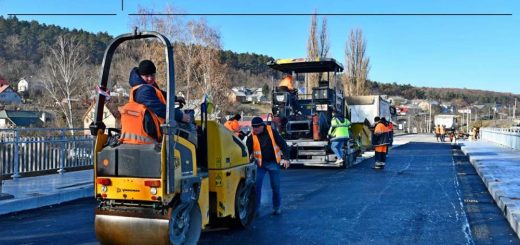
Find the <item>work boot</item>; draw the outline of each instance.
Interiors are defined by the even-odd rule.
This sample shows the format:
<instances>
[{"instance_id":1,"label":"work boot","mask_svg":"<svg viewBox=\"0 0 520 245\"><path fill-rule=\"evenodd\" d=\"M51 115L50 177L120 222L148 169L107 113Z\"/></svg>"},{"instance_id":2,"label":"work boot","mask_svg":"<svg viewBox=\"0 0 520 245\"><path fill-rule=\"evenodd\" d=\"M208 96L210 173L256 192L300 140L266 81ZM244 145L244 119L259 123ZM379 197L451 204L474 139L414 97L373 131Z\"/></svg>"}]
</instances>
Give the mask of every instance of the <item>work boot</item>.
<instances>
[{"instance_id":1,"label":"work boot","mask_svg":"<svg viewBox=\"0 0 520 245\"><path fill-rule=\"evenodd\" d=\"M277 207L273 208L273 213L272 211L273 215L280 215L281 213L281 208L280 207Z\"/></svg>"}]
</instances>

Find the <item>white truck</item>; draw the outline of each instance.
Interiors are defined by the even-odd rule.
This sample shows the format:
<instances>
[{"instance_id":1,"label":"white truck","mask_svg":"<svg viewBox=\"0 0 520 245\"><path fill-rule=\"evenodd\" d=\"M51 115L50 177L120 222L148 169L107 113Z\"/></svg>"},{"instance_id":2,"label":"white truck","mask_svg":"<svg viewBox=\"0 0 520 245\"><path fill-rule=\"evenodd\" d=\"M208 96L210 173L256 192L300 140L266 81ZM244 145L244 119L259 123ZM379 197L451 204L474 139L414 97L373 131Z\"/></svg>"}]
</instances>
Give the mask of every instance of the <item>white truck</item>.
<instances>
[{"instance_id":1,"label":"white truck","mask_svg":"<svg viewBox=\"0 0 520 245\"><path fill-rule=\"evenodd\" d=\"M374 119L376 116L383 117L388 121L395 121L396 112L395 108L390 105L390 102L377 95L371 95L367 96L351 96L346 98L346 105L348 114L349 114L352 125L352 131L354 139L358 148L358 152L362 152L373 148L371 140L373 131L371 129L374 125Z\"/></svg>"},{"instance_id":2,"label":"white truck","mask_svg":"<svg viewBox=\"0 0 520 245\"><path fill-rule=\"evenodd\" d=\"M367 96L351 96L346 98L346 102L350 116L351 123L364 123L366 118L373 126L374 122L373 120L376 116L385 117L387 121L392 121L392 118L395 114L395 109L392 109L389 101L385 100L379 95L371 95Z\"/></svg>"},{"instance_id":3,"label":"white truck","mask_svg":"<svg viewBox=\"0 0 520 245\"><path fill-rule=\"evenodd\" d=\"M450 131L452 132L457 129L458 125L458 117L460 116L449 114L439 114L434 116L434 126L440 125L444 125L446 131Z\"/></svg>"}]
</instances>

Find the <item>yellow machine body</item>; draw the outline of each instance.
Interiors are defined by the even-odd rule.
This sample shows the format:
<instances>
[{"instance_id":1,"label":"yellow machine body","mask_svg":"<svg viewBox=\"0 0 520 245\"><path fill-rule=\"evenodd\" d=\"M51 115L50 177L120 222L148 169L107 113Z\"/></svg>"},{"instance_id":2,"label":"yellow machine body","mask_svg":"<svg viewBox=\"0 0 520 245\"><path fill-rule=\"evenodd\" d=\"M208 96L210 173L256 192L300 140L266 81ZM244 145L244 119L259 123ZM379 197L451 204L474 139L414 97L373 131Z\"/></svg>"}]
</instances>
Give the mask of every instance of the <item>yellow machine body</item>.
<instances>
[{"instance_id":1,"label":"yellow machine body","mask_svg":"<svg viewBox=\"0 0 520 245\"><path fill-rule=\"evenodd\" d=\"M355 140L357 146L360 147L361 152L368 150L372 148L371 138L372 140L372 132L370 129L370 127L363 123L353 123L351 126L352 131L353 135L353 139Z\"/></svg>"},{"instance_id":2,"label":"yellow machine body","mask_svg":"<svg viewBox=\"0 0 520 245\"><path fill-rule=\"evenodd\" d=\"M121 34L108 44L102 63L99 86L100 92L96 96L94 119L89 127L92 135L96 138L93 157L94 167L94 194L97 200L95 223L96 237L101 244L197 244L202 229L211 223L213 217L232 217L237 224L246 227L254 217L256 166L250 163L248 153L244 143L217 122L208 120L208 114L212 106L210 101L205 100L201 107L202 120L196 125L176 122L174 114L184 106L175 96L174 47L165 35L151 31L140 31L136 29L133 33ZM121 133L126 137L144 137L143 131L122 130L107 128L103 120L107 94L109 83L113 57L118 47L125 42L152 38L164 47L167 102L165 121L159 126L163 136L161 144L119 144ZM193 117L194 110L183 110L184 114ZM174 107L177 101L180 107Z\"/></svg>"},{"instance_id":3,"label":"yellow machine body","mask_svg":"<svg viewBox=\"0 0 520 245\"><path fill-rule=\"evenodd\" d=\"M208 121L207 129L208 131L208 162L209 184L210 198L216 199L212 203L214 210L216 210L216 217L235 217L235 196L239 183L247 177L245 167L252 165L249 161L249 156L245 144L230 131L220 124L214 121Z\"/></svg>"},{"instance_id":4,"label":"yellow machine body","mask_svg":"<svg viewBox=\"0 0 520 245\"><path fill-rule=\"evenodd\" d=\"M167 174L168 170L165 162L166 154L166 145L163 141L161 152L161 178L119 177L96 176L95 193L96 197L107 201L130 206L126 212L96 211L95 225L97 238L100 242L109 244L114 241L124 244L140 244L144 243L163 244L168 244L169 216L170 210L161 212L157 207L167 207L174 199L179 197L180 188L170 193L167 192ZM208 121L207 126L208 139L207 170L201 169L198 164L195 145L186 139L175 135L176 145L174 150L175 158L175 187L180 187L183 177L183 173L190 172L190 176L197 175L202 175L199 194L197 202L201 212L201 229L205 228L210 222L210 217L222 218L227 217L236 218L235 196L240 183L247 178L255 178L248 175L245 167L253 165L249 160L249 156L245 144L226 128L215 121ZM107 135L99 134L96 143L96 151L100 152L107 140ZM106 159L98 159L99 154L95 154L95 170L98 164L112 164ZM110 179L110 184L105 186L100 179ZM153 182L155 186L146 185L146 182ZM212 211L214 215L210 215Z\"/></svg>"}]
</instances>

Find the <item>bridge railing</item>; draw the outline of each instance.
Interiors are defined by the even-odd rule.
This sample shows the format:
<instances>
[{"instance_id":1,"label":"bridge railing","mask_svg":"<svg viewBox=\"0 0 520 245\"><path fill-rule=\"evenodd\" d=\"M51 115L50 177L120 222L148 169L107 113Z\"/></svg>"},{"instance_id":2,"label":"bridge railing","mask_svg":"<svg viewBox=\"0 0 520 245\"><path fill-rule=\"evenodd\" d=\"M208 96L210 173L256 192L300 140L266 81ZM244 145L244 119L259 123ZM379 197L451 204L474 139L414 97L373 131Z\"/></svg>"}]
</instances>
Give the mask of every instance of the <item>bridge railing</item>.
<instances>
[{"instance_id":1,"label":"bridge railing","mask_svg":"<svg viewBox=\"0 0 520 245\"><path fill-rule=\"evenodd\" d=\"M33 175L43 174L56 171L61 173L70 168L76 168L92 166L93 137L89 135L85 135L85 129L79 129L57 128L52 129L44 128L17 128L13 129L0 129L0 175L9 175L14 178L19 178L22 174Z\"/></svg>"},{"instance_id":2,"label":"bridge railing","mask_svg":"<svg viewBox=\"0 0 520 245\"><path fill-rule=\"evenodd\" d=\"M520 128L481 128L480 131L481 139L488 141L514 149L520 149Z\"/></svg>"}]
</instances>

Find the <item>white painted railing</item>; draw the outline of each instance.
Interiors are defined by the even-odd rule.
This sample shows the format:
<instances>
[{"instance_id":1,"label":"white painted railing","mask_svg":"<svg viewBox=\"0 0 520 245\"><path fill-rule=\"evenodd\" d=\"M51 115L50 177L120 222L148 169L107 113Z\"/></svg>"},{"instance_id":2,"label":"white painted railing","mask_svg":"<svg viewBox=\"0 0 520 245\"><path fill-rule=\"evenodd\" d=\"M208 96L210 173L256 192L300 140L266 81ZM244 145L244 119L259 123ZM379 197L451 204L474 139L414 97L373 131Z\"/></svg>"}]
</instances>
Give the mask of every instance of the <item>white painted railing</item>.
<instances>
[{"instance_id":1,"label":"white painted railing","mask_svg":"<svg viewBox=\"0 0 520 245\"><path fill-rule=\"evenodd\" d=\"M504 146L509 147L513 149L520 149L520 128L480 128L481 139L488 141Z\"/></svg>"},{"instance_id":2,"label":"white painted railing","mask_svg":"<svg viewBox=\"0 0 520 245\"><path fill-rule=\"evenodd\" d=\"M71 129L61 128L57 129L35 128L19 128L15 129L0 129L0 175L9 175L14 178L21 177L21 174L42 174L49 171L62 173L67 169L92 166L93 137L89 135L84 135L85 129Z\"/></svg>"}]
</instances>

